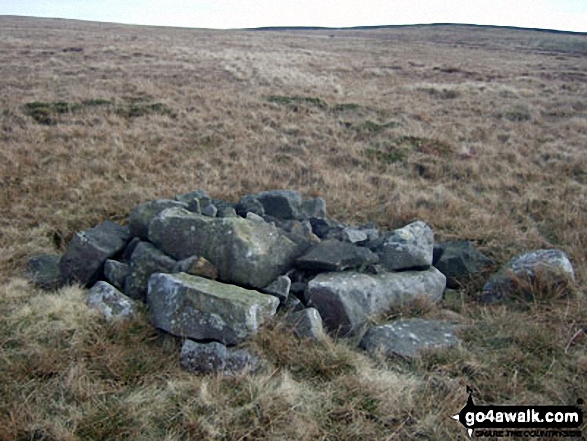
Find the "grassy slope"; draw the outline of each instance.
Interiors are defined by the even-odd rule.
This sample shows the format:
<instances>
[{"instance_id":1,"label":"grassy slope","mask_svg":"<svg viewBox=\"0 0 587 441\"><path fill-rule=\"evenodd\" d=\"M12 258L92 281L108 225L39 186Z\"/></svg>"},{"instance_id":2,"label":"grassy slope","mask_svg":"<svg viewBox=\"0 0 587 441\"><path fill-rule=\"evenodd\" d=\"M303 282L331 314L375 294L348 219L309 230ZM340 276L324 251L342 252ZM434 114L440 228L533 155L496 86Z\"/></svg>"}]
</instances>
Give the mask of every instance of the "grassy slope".
<instances>
[{"instance_id":1,"label":"grassy slope","mask_svg":"<svg viewBox=\"0 0 587 441\"><path fill-rule=\"evenodd\" d=\"M570 340L586 324L587 162L587 69L586 36L500 29L444 27L369 30L265 32L184 30L0 17L1 92L0 97L0 305L0 439L370 439L465 439L465 430L448 418L465 404L467 383L475 389L480 403L571 403L587 394L584 378L587 373L586 337ZM351 350L351 342L328 342L322 347L299 343L275 324L252 343L268 357L272 366L258 376L226 379L188 375L178 370L177 343L153 331L145 319L123 326L108 326L84 307L82 289L69 288L50 294L37 291L21 278L28 256L61 249L74 232L108 218L124 222L134 204L202 187L215 197L235 200L245 193L276 188L292 188L325 198L332 217L352 223L372 220L389 229L419 218L433 226L438 240L469 239L500 263L528 249L555 247L568 251L577 271L577 296L563 297L543 288L532 301L488 308L477 306L473 300L479 283L471 283L450 306L468 326L461 349L428 355L414 362L374 362ZM416 305L390 315L448 315L446 311Z\"/></svg>"}]
</instances>

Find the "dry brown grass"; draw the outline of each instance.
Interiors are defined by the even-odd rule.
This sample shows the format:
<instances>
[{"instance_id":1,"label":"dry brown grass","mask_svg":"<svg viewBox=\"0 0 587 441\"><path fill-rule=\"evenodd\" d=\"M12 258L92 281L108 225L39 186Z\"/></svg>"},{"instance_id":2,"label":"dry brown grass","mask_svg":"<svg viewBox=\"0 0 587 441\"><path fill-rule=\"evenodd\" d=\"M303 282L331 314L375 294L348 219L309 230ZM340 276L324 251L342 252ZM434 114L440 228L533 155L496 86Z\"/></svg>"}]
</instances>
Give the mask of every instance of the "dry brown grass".
<instances>
[{"instance_id":1,"label":"dry brown grass","mask_svg":"<svg viewBox=\"0 0 587 441\"><path fill-rule=\"evenodd\" d=\"M570 339L587 323L586 287L587 199L587 41L585 36L459 27L347 31L260 32L184 30L0 17L0 147L0 440L163 439L464 439L464 429L448 418L465 404L467 383L476 390L480 401L497 404L573 404L577 398L587 398L587 338ZM27 258L35 254L61 250L74 232L108 218L124 222L133 206L149 199L170 196L200 187L215 197L236 200L245 193L277 188L290 188L326 198L331 217L348 222L374 221L384 227L396 227L418 218L433 226L438 240L469 239L500 263L528 249L556 247L568 252L577 272L577 295L484 308L471 301L475 293L463 291L455 308L470 327L463 333L464 345L459 349L427 355L414 362L373 362L349 347L352 342L327 342L324 347L309 346L274 328L267 328L254 343L270 360L270 366L257 376L227 379L189 375L179 370L176 343L152 330L145 317L126 325L109 326L84 307L83 290L73 287L49 294L35 290L21 278ZM431 313L425 304L393 314Z\"/></svg>"}]
</instances>

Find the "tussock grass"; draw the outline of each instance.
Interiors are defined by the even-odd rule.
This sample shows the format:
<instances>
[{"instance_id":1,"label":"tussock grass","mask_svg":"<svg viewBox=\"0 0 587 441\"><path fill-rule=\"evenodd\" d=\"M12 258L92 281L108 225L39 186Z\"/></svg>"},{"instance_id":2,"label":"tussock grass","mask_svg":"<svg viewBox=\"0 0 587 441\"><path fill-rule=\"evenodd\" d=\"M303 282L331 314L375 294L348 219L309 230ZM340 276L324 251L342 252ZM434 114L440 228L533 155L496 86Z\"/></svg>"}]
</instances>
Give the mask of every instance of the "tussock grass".
<instances>
[{"instance_id":1,"label":"tussock grass","mask_svg":"<svg viewBox=\"0 0 587 441\"><path fill-rule=\"evenodd\" d=\"M569 404L586 397L587 339L580 331L586 327L587 160L585 142L587 135L584 36L461 27L421 27L383 30L260 32L166 29L2 17L2 92L0 102L0 378L0 440L150 439L155 440L208 439L224 440L247 439L351 440L364 439L465 439L464 429L448 418L466 403L465 385L471 385L480 404ZM415 303L390 312L380 320L419 315L449 319L463 325L461 348L425 354L415 361L372 360L352 348L354 341L299 342L275 321L250 344L269 361L260 374L230 378L186 374L178 366L179 341L151 329L146 310L133 323L110 325L86 308L85 291L73 286L51 293L38 291L21 278L29 256L63 250L73 233L107 219L124 223L135 204L156 198L166 198L204 187L213 197L235 201L246 193L287 187L327 200L329 216L351 224L374 221L384 228L398 228L418 218L433 226L437 240L471 239L500 265L527 249L558 247L570 254L578 284L569 291L554 285L521 286L516 300L488 307L476 303L483 280L470 281L442 307Z\"/></svg>"}]
</instances>

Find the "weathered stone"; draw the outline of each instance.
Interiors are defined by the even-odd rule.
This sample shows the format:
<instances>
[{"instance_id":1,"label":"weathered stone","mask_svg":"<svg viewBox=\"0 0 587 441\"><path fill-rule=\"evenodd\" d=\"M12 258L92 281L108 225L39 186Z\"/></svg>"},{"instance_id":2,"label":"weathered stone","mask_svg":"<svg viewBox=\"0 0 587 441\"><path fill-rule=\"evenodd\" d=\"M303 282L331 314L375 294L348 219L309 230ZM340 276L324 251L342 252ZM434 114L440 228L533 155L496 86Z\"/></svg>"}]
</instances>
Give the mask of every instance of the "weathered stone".
<instances>
[{"instance_id":1,"label":"weathered stone","mask_svg":"<svg viewBox=\"0 0 587 441\"><path fill-rule=\"evenodd\" d=\"M283 305L283 309L290 312L295 312L300 311L305 309L305 307L303 303L298 299L296 295L292 294L290 294Z\"/></svg>"},{"instance_id":2,"label":"weathered stone","mask_svg":"<svg viewBox=\"0 0 587 441\"><path fill-rule=\"evenodd\" d=\"M307 308L300 311L287 315L285 319L292 327L294 333L298 338L305 339L318 340L324 338L325 334L322 322L319 312L314 308Z\"/></svg>"},{"instance_id":3,"label":"weathered stone","mask_svg":"<svg viewBox=\"0 0 587 441\"><path fill-rule=\"evenodd\" d=\"M193 201L195 200L199 200L203 198L209 198L208 194L205 190L199 189L198 190L192 191L184 194L176 195L175 199L188 205Z\"/></svg>"},{"instance_id":4,"label":"weathered stone","mask_svg":"<svg viewBox=\"0 0 587 441\"><path fill-rule=\"evenodd\" d=\"M286 271L297 256L297 245L282 235L276 227L266 223L256 223L240 218L211 218L191 213L183 209L171 208L160 213L151 223L149 235L151 241L169 255L179 260L195 255L204 257L218 269L218 280L258 288L264 287Z\"/></svg>"},{"instance_id":5,"label":"weathered stone","mask_svg":"<svg viewBox=\"0 0 587 441\"><path fill-rule=\"evenodd\" d=\"M486 303L494 302L502 299L515 291L516 287L518 281L529 283L534 283L539 281L551 286L559 286L564 287L573 284L575 280L573 267L566 254L559 250L551 249L549 250L538 250L517 256L508 262L500 271L490 278L483 288L482 301Z\"/></svg>"},{"instance_id":6,"label":"weathered stone","mask_svg":"<svg viewBox=\"0 0 587 441\"><path fill-rule=\"evenodd\" d=\"M169 199L160 199L143 203L137 206L132 212L129 218L129 231L131 236L138 237L143 240L148 240L148 231L150 222L162 211L168 208L175 207L187 208L187 204Z\"/></svg>"},{"instance_id":7,"label":"weathered stone","mask_svg":"<svg viewBox=\"0 0 587 441\"><path fill-rule=\"evenodd\" d=\"M320 239L335 238L339 235L342 239L342 231L345 226L331 219L317 217L313 217L309 219L312 228L312 232Z\"/></svg>"},{"instance_id":8,"label":"weathered stone","mask_svg":"<svg viewBox=\"0 0 587 441\"><path fill-rule=\"evenodd\" d=\"M339 241L328 239L310 249L309 252L296 260L296 266L301 268L319 271L342 271L348 269L361 268L378 262L378 256L368 249Z\"/></svg>"},{"instance_id":9,"label":"weathered stone","mask_svg":"<svg viewBox=\"0 0 587 441\"><path fill-rule=\"evenodd\" d=\"M246 195L240 199L235 208L236 211L239 216L244 217L250 212L251 212L260 216L263 216L265 213L263 206L256 196L257 195Z\"/></svg>"},{"instance_id":10,"label":"weathered stone","mask_svg":"<svg viewBox=\"0 0 587 441\"><path fill-rule=\"evenodd\" d=\"M153 274L159 272L173 272L177 262L150 243L146 242L141 242L135 249L131 258L129 272L125 282L125 294L131 298L145 301L149 278Z\"/></svg>"},{"instance_id":11,"label":"weathered stone","mask_svg":"<svg viewBox=\"0 0 587 441\"><path fill-rule=\"evenodd\" d=\"M322 273L309 282L305 295L309 306L314 306L319 312L326 328L343 336L350 335L360 330L370 317L383 313L392 306L398 306L411 301L421 296L433 301L439 301L442 297L446 280L444 275L433 267L426 271L410 271L372 275L353 272L331 273Z\"/></svg>"},{"instance_id":12,"label":"weathered stone","mask_svg":"<svg viewBox=\"0 0 587 441\"><path fill-rule=\"evenodd\" d=\"M285 276L279 276L276 280L261 290L263 293L268 294L279 298L280 304L284 304L287 300L289 293L291 285L291 281L289 277Z\"/></svg>"},{"instance_id":13,"label":"weathered stone","mask_svg":"<svg viewBox=\"0 0 587 441\"><path fill-rule=\"evenodd\" d=\"M326 205L325 200L319 197L311 198L302 202L301 210L304 218L322 218L326 217Z\"/></svg>"},{"instance_id":14,"label":"weathered stone","mask_svg":"<svg viewBox=\"0 0 587 441\"><path fill-rule=\"evenodd\" d=\"M218 209L218 211L217 216L223 218L234 218L238 216L234 207L223 207Z\"/></svg>"},{"instance_id":15,"label":"weathered stone","mask_svg":"<svg viewBox=\"0 0 587 441\"><path fill-rule=\"evenodd\" d=\"M229 345L238 344L256 333L259 327L265 320L274 315L279 302L277 298L242 288L183 273L173 274L158 273L150 277L146 303L151 307L153 325L174 335L199 340L214 340Z\"/></svg>"},{"instance_id":16,"label":"weathered stone","mask_svg":"<svg viewBox=\"0 0 587 441\"><path fill-rule=\"evenodd\" d=\"M124 263L126 263L130 262L131 257L137 245L142 242L140 238L136 237L133 237L127 244L124 249L120 256L119 260Z\"/></svg>"},{"instance_id":17,"label":"weathered stone","mask_svg":"<svg viewBox=\"0 0 587 441\"><path fill-rule=\"evenodd\" d=\"M279 219L298 219L300 216L300 212L302 203L302 199L299 192L290 190L274 190L270 191L265 191L261 192L256 195L257 200L263 205L265 215L273 216Z\"/></svg>"},{"instance_id":18,"label":"weathered stone","mask_svg":"<svg viewBox=\"0 0 587 441\"><path fill-rule=\"evenodd\" d=\"M201 198L200 200L201 212L202 215L210 217L216 217L218 211L217 209L213 204L210 198L209 197L207 198Z\"/></svg>"},{"instance_id":19,"label":"weathered stone","mask_svg":"<svg viewBox=\"0 0 587 441\"><path fill-rule=\"evenodd\" d=\"M46 290L53 290L63 286L63 281L59 266L61 256L57 255L49 254L47 255L41 255L31 258L28 263L28 268L27 275L34 284Z\"/></svg>"},{"instance_id":20,"label":"weathered stone","mask_svg":"<svg viewBox=\"0 0 587 441\"><path fill-rule=\"evenodd\" d=\"M184 272L188 274L202 277L214 280L218 279L218 272L217 268L206 259L202 257L192 256L188 258L180 261L174 266L173 272Z\"/></svg>"},{"instance_id":21,"label":"weathered stone","mask_svg":"<svg viewBox=\"0 0 587 441\"><path fill-rule=\"evenodd\" d=\"M447 242L434 247L435 253L439 256L433 265L447 277L447 286L451 288L458 288L462 282L465 282L471 278L479 275L485 270L493 264L493 261L475 249L473 243L466 241L457 241L453 242Z\"/></svg>"},{"instance_id":22,"label":"weathered stone","mask_svg":"<svg viewBox=\"0 0 587 441\"><path fill-rule=\"evenodd\" d=\"M300 255L307 251L311 247L320 243L320 239L312 233L311 226L307 221L302 222L295 220L287 220L282 223L281 227L284 235L297 245L296 254Z\"/></svg>"},{"instance_id":23,"label":"weathered stone","mask_svg":"<svg viewBox=\"0 0 587 441\"><path fill-rule=\"evenodd\" d=\"M265 223L265 222L264 218L260 216L253 212L248 212L245 217L247 220L258 223Z\"/></svg>"},{"instance_id":24,"label":"weathered stone","mask_svg":"<svg viewBox=\"0 0 587 441\"><path fill-rule=\"evenodd\" d=\"M90 290L87 299L88 306L102 312L107 320L111 320L132 318L136 316L137 310L135 302L126 296L109 283L102 281L98 281Z\"/></svg>"},{"instance_id":25,"label":"weathered stone","mask_svg":"<svg viewBox=\"0 0 587 441\"><path fill-rule=\"evenodd\" d=\"M368 241L368 237L367 233L359 229L355 228L344 228L342 231L342 237L343 241L348 242L354 244L363 244Z\"/></svg>"},{"instance_id":26,"label":"weathered stone","mask_svg":"<svg viewBox=\"0 0 587 441\"><path fill-rule=\"evenodd\" d=\"M194 198L188 203L187 208L190 212L198 214L202 214L201 203L200 205L200 200L196 198Z\"/></svg>"},{"instance_id":27,"label":"weathered stone","mask_svg":"<svg viewBox=\"0 0 587 441\"><path fill-rule=\"evenodd\" d=\"M186 339L182 347L180 355L180 365L188 371L207 374L220 372L226 375L232 375L243 371L252 372L258 370L260 363L259 358L243 349L231 349L218 342L200 343Z\"/></svg>"},{"instance_id":28,"label":"weathered stone","mask_svg":"<svg viewBox=\"0 0 587 441\"><path fill-rule=\"evenodd\" d=\"M399 320L379 326L372 327L361 340L359 347L376 356L382 355L388 357L396 356L408 359L415 357L421 350L440 349L447 348L459 344L459 339L455 336L456 325L442 321L415 318L411 319Z\"/></svg>"},{"instance_id":29,"label":"weathered stone","mask_svg":"<svg viewBox=\"0 0 587 441\"><path fill-rule=\"evenodd\" d=\"M128 264L113 260L107 259L104 264L104 274L106 281L118 289L123 290L125 286L125 281L128 274L129 274L130 268Z\"/></svg>"},{"instance_id":30,"label":"weathered stone","mask_svg":"<svg viewBox=\"0 0 587 441\"><path fill-rule=\"evenodd\" d=\"M389 271L412 269L425 269L432 265L434 238L432 229L422 221L417 221L399 229L395 230L385 241L378 253L380 258L380 263L386 267Z\"/></svg>"},{"instance_id":31,"label":"weathered stone","mask_svg":"<svg viewBox=\"0 0 587 441\"><path fill-rule=\"evenodd\" d=\"M130 236L127 229L113 222L105 221L97 226L81 232L76 233L70 242L65 253L60 260L59 266L62 277L66 283L79 283L90 287L103 276L103 264L107 259L115 256L123 250Z\"/></svg>"}]
</instances>

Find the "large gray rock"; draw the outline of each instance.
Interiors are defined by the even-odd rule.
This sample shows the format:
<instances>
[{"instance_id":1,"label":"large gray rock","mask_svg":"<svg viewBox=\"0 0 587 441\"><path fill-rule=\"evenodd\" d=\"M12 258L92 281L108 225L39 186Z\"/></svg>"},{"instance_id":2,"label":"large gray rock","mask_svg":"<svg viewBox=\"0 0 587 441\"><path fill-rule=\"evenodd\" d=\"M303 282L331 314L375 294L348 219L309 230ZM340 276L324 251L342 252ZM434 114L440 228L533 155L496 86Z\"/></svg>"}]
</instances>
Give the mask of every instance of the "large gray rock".
<instances>
[{"instance_id":1,"label":"large gray rock","mask_svg":"<svg viewBox=\"0 0 587 441\"><path fill-rule=\"evenodd\" d=\"M538 281L548 285L565 287L575 282L573 267L566 254L560 250L552 249L548 250L539 250L516 256L501 268L484 286L481 300L486 303L491 303L502 299L515 291L518 282L533 283Z\"/></svg>"},{"instance_id":2,"label":"large gray rock","mask_svg":"<svg viewBox=\"0 0 587 441\"><path fill-rule=\"evenodd\" d=\"M182 273L174 274L159 274L151 275L147 296L147 302L151 309L153 325L174 335L197 340L215 340L227 345L238 344L256 333L259 327L265 320L274 315L279 302L277 298L254 291Z\"/></svg>"},{"instance_id":3,"label":"large gray rock","mask_svg":"<svg viewBox=\"0 0 587 441\"><path fill-rule=\"evenodd\" d=\"M319 340L324 338L325 336L322 320L318 311L314 308L307 308L300 311L292 313L286 316L285 320L291 325L294 333L297 337L302 339Z\"/></svg>"},{"instance_id":4,"label":"large gray rock","mask_svg":"<svg viewBox=\"0 0 587 441\"><path fill-rule=\"evenodd\" d=\"M434 251L438 256L433 265L447 277L447 286L451 288L458 288L462 282L465 282L473 277L478 276L490 267L493 263L493 261L478 251L470 241L456 241L439 244L434 247Z\"/></svg>"},{"instance_id":5,"label":"large gray rock","mask_svg":"<svg viewBox=\"0 0 587 441\"><path fill-rule=\"evenodd\" d=\"M144 241L148 240L148 231L150 222L162 211L168 208L174 207L187 208L187 204L177 201L166 199L160 199L143 203L137 206L131 213L129 220L129 227L130 235L134 237L138 237Z\"/></svg>"},{"instance_id":6,"label":"large gray rock","mask_svg":"<svg viewBox=\"0 0 587 441\"><path fill-rule=\"evenodd\" d=\"M195 255L204 257L218 269L218 278L222 281L250 287L261 288L267 285L287 270L298 255L298 247L274 226L266 223L255 223L242 218L211 218L195 214L183 209L171 208L160 213L151 223L149 233L150 240L165 252L176 259L181 260Z\"/></svg>"},{"instance_id":7,"label":"large gray rock","mask_svg":"<svg viewBox=\"0 0 587 441\"><path fill-rule=\"evenodd\" d=\"M434 235L432 230L428 225L421 221L416 221L400 229L394 230L392 233L384 242L378 253L380 258L380 263L389 271L412 269L422 269L427 268L432 265L434 241Z\"/></svg>"},{"instance_id":8,"label":"large gray rock","mask_svg":"<svg viewBox=\"0 0 587 441\"><path fill-rule=\"evenodd\" d=\"M90 308L98 310L103 313L105 317L108 321L122 319L132 318L136 316L137 312L137 308L135 302L116 289L115 287L103 281L98 281L90 290L87 299L87 303Z\"/></svg>"},{"instance_id":9,"label":"large gray rock","mask_svg":"<svg viewBox=\"0 0 587 441\"><path fill-rule=\"evenodd\" d=\"M41 255L31 258L28 263L27 276L34 284L46 290L52 290L61 287L63 283L62 276L59 267L59 263L62 256L50 254L48 255Z\"/></svg>"},{"instance_id":10,"label":"large gray rock","mask_svg":"<svg viewBox=\"0 0 587 441\"><path fill-rule=\"evenodd\" d=\"M145 301L149 279L152 274L160 272L173 272L177 262L150 243L146 242L140 242L136 247L131 257L129 273L126 279L124 288L125 294L131 298Z\"/></svg>"},{"instance_id":11,"label":"large gray rock","mask_svg":"<svg viewBox=\"0 0 587 441\"><path fill-rule=\"evenodd\" d=\"M261 192L256 195L257 200L262 204L265 214L280 219L296 219L300 218L300 214L302 203L302 198L299 192L291 190L273 190L271 191L265 191Z\"/></svg>"},{"instance_id":12,"label":"large gray rock","mask_svg":"<svg viewBox=\"0 0 587 441\"><path fill-rule=\"evenodd\" d=\"M419 318L399 320L379 326L372 327L364 336L358 346L376 356L381 355L388 357L397 356L408 359L415 357L422 350L447 348L459 344L459 340L455 334L457 326L451 323L434 320L427 320Z\"/></svg>"},{"instance_id":13,"label":"large gray rock","mask_svg":"<svg viewBox=\"0 0 587 441\"><path fill-rule=\"evenodd\" d=\"M355 246L355 245L335 240L327 239L310 249L310 251L296 260L296 266L300 268L318 271L343 271L347 269L352 269L364 267L378 262L378 256L367 248Z\"/></svg>"},{"instance_id":14,"label":"large gray rock","mask_svg":"<svg viewBox=\"0 0 587 441\"><path fill-rule=\"evenodd\" d=\"M201 343L186 339L182 347L180 355L180 365L188 371L199 373L222 373L225 375L233 375L243 371L252 372L258 370L260 363L259 358L244 349L240 349L228 348L219 342Z\"/></svg>"},{"instance_id":15,"label":"large gray rock","mask_svg":"<svg viewBox=\"0 0 587 441\"><path fill-rule=\"evenodd\" d=\"M115 256L123 250L130 237L127 229L111 221L106 221L92 228L75 234L60 261L59 266L62 277L66 283L79 283L90 287L103 276L103 265L106 259Z\"/></svg>"},{"instance_id":16,"label":"large gray rock","mask_svg":"<svg viewBox=\"0 0 587 441\"><path fill-rule=\"evenodd\" d=\"M360 330L370 317L383 313L391 307L401 305L422 296L432 301L440 301L445 287L446 277L433 267L425 271L408 271L396 273L385 273L374 275L364 274L355 272L327 273L320 274L309 282L305 295L309 306L315 307L319 312L326 328L343 336L351 335Z\"/></svg>"}]
</instances>

